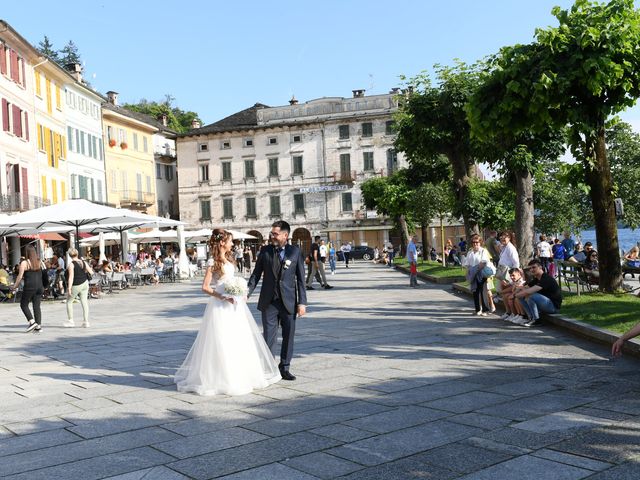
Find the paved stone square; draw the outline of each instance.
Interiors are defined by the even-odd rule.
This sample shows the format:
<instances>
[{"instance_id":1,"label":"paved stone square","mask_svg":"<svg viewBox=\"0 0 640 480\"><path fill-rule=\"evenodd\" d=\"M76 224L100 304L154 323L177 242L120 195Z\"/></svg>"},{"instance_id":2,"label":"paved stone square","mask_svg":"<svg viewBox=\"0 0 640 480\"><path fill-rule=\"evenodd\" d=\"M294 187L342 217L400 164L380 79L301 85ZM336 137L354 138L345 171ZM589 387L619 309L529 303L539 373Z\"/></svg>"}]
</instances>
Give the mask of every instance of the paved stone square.
<instances>
[{"instance_id":1,"label":"paved stone square","mask_svg":"<svg viewBox=\"0 0 640 480\"><path fill-rule=\"evenodd\" d=\"M467 479L640 479L640 361L629 357L610 362L607 346L590 343L553 328L527 329L502 322L496 317L475 318L470 299L455 294L446 286L425 285L410 290L408 276L382 266L357 261L348 271L341 265L330 281L335 289L310 291L308 315L298 320L292 372L299 377L241 397L201 397L177 392L171 380L195 337L206 302L198 281L141 287L108 295L90 302L92 328L64 329L65 304L44 302L43 332L23 334L26 323L17 304L0 304L0 478L17 479L259 479ZM80 305L75 306L77 320L81 318ZM254 314L257 296L250 299Z\"/></svg>"}]
</instances>

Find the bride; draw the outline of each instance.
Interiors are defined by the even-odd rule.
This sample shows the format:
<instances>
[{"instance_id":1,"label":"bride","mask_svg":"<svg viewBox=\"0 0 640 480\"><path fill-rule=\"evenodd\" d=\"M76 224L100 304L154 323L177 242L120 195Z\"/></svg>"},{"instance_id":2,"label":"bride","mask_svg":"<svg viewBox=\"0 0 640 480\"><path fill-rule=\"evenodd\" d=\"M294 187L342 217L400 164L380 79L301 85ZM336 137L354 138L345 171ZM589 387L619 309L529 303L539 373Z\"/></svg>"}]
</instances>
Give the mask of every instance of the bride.
<instances>
[{"instance_id":1,"label":"bride","mask_svg":"<svg viewBox=\"0 0 640 480\"><path fill-rule=\"evenodd\" d=\"M241 395L249 393L254 389L264 388L281 379L277 365L263 338L245 301L225 294L224 283L234 278L235 271L232 234L222 229L214 229L209 244L214 264L207 269L201 290L212 297L207 305L197 337L181 367L176 371L175 380L179 392L192 392L202 395Z\"/></svg>"}]
</instances>

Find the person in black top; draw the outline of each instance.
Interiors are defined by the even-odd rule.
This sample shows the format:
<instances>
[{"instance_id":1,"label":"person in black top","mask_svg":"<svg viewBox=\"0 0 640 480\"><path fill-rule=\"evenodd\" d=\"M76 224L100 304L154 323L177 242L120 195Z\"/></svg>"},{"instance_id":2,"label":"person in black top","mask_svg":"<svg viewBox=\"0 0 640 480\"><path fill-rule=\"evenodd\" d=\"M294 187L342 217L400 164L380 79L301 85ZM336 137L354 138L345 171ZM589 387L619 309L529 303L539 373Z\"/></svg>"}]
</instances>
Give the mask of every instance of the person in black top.
<instances>
[{"instance_id":1,"label":"person in black top","mask_svg":"<svg viewBox=\"0 0 640 480\"><path fill-rule=\"evenodd\" d=\"M528 282L526 287L519 287L515 294L527 313L529 321L523 325L528 327L540 325L539 312L546 313L556 313L560 309L562 301L562 296L560 287L554 278L544 272L541 262L536 259L530 261L527 268L534 277Z\"/></svg>"},{"instance_id":2,"label":"person in black top","mask_svg":"<svg viewBox=\"0 0 640 480\"><path fill-rule=\"evenodd\" d=\"M41 332L41 312L40 305L42 296L44 292L43 277L44 266L33 246L29 245L25 248L26 259L22 260L19 266L18 274L12 290L17 290L24 277L24 283L20 305L23 312L29 324L27 328L26 332ZM33 305L33 315L30 310L29 305L31 301Z\"/></svg>"},{"instance_id":3,"label":"person in black top","mask_svg":"<svg viewBox=\"0 0 640 480\"><path fill-rule=\"evenodd\" d=\"M68 280L67 299L66 303L68 320L62 325L66 327L74 327L73 310L73 303L75 299L79 297L83 312L83 328L89 328L89 307L88 302L89 280L93 274L91 267L83 260L78 257L78 251L74 248L69 248L68 253L71 260L67 269Z\"/></svg>"}]
</instances>

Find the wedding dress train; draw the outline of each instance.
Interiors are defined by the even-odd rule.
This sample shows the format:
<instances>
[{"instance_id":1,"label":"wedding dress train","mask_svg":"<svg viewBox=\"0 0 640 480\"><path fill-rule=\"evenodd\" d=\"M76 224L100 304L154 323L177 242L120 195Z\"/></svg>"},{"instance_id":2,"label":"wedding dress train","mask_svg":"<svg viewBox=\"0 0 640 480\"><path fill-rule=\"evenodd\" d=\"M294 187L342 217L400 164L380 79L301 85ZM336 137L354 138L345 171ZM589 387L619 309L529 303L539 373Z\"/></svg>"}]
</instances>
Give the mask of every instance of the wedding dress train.
<instances>
[{"instance_id":1,"label":"wedding dress train","mask_svg":"<svg viewBox=\"0 0 640 480\"><path fill-rule=\"evenodd\" d=\"M176 371L175 380L179 392L191 392L201 395L239 395L248 394L253 390L267 387L281 379L278 367L259 330L251 313L243 299L235 305L212 296L205 310L202 322L196 339L181 367ZM219 293L224 293L224 282L234 277L234 266L228 262L224 267L224 274L211 286Z\"/></svg>"}]
</instances>

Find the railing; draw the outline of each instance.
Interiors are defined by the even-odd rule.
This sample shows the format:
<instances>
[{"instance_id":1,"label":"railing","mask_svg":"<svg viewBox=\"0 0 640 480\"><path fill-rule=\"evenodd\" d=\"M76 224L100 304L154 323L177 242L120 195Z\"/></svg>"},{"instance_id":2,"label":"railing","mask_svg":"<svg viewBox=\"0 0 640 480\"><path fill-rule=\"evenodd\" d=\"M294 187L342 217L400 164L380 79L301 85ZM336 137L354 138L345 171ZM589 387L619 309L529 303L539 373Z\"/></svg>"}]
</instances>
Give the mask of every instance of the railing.
<instances>
[{"instance_id":1,"label":"railing","mask_svg":"<svg viewBox=\"0 0 640 480\"><path fill-rule=\"evenodd\" d=\"M36 196L20 193L11 193L9 194L4 194L0 195L0 211L5 212L13 212L30 210L50 205L50 201Z\"/></svg>"},{"instance_id":2,"label":"railing","mask_svg":"<svg viewBox=\"0 0 640 480\"><path fill-rule=\"evenodd\" d=\"M153 205L155 202L155 195L152 193L143 192L141 191L123 190L118 192L120 199L120 204L140 205L147 206Z\"/></svg>"},{"instance_id":3,"label":"railing","mask_svg":"<svg viewBox=\"0 0 640 480\"><path fill-rule=\"evenodd\" d=\"M176 157L176 150L174 147L166 146L159 146L154 149L154 154L161 156L164 156L174 158Z\"/></svg>"},{"instance_id":4,"label":"railing","mask_svg":"<svg viewBox=\"0 0 640 480\"><path fill-rule=\"evenodd\" d=\"M334 172L333 175L334 181L340 183L345 184L354 182L356 178L357 173L354 169L353 171L346 171Z\"/></svg>"}]
</instances>

